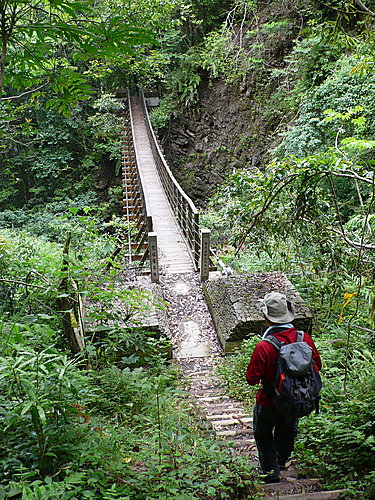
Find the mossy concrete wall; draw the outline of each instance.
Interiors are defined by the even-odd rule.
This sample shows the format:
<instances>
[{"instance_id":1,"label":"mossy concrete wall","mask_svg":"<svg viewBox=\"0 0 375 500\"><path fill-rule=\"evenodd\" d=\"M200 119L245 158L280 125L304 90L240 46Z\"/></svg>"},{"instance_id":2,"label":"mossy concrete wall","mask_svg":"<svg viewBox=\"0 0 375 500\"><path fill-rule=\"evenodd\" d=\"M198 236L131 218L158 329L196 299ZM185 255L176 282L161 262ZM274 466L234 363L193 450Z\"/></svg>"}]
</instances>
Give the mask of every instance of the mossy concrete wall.
<instances>
[{"instance_id":1,"label":"mossy concrete wall","mask_svg":"<svg viewBox=\"0 0 375 500\"><path fill-rule=\"evenodd\" d=\"M264 273L233 275L225 277L213 274L203 286L205 296L216 330L219 339L225 353L230 353L240 346L241 342L253 335L263 333L266 328L263 316L257 307L257 301L270 291L277 291L283 293L293 302L296 312L296 316L293 323L297 328L311 333L313 317L312 313L285 274L277 272L271 273Z\"/></svg>"}]
</instances>

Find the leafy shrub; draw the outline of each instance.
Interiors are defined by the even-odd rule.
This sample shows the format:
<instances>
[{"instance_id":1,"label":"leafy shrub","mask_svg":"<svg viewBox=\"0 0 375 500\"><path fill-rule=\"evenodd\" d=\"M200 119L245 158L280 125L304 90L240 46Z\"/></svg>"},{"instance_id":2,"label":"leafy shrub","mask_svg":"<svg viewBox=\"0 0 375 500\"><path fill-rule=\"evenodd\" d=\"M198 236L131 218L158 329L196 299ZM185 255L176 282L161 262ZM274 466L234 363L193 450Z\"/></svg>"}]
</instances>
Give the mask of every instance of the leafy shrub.
<instances>
[{"instance_id":1,"label":"leafy shrub","mask_svg":"<svg viewBox=\"0 0 375 500\"><path fill-rule=\"evenodd\" d=\"M246 460L234 459L229 450L207 439L199 429L199 424L191 414L191 407L180 399L181 392L175 389L175 371L165 367L162 373L154 373L152 366L148 370L111 368L90 375L78 374L70 363L49 350L27 359L22 358L25 351L21 351L14 368L17 372L23 368L20 384L9 384L8 399L13 402L12 394L19 394L22 386L25 401L19 407L17 413L5 411L10 403L3 402L1 416L7 424L7 432L1 439L3 474L0 480L9 485L2 488L3 493L20 492L26 499L49 498L91 498L136 499L168 497L173 498L229 498L242 490L246 494L253 493L253 477ZM38 450L37 437L37 435L49 437L48 446L43 448L48 459L43 470L37 465ZM14 376L9 363L4 363L1 373L2 387L7 386ZM28 410L37 414L37 419L28 418ZM29 431L36 424L36 434ZM14 433L9 441L8 429ZM37 457L33 456L33 449L37 449ZM61 430L59 435L54 432L55 428Z\"/></svg>"},{"instance_id":2,"label":"leafy shrub","mask_svg":"<svg viewBox=\"0 0 375 500\"><path fill-rule=\"evenodd\" d=\"M54 345L58 344L60 340L59 323L55 316L36 312L29 315L12 316L6 315L0 316L0 355L5 356L11 356L14 350L14 344L19 347L32 348L41 350L47 345Z\"/></svg>"},{"instance_id":3,"label":"leafy shrub","mask_svg":"<svg viewBox=\"0 0 375 500\"><path fill-rule=\"evenodd\" d=\"M307 90L320 85L335 72L335 67L342 54L342 42L336 40L337 43L334 44L324 39L324 34L318 33L318 34L309 36L298 41L290 54L286 59L294 69L298 76L298 90Z\"/></svg>"},{"instance_id":4,"label":"leafy shrub","mask_svg":"<svg viewBox=\"0 0 375 500\"><path fill-rule=\"evenodd\" d=\"M219 78L223 79L226 83L231 84L245 75L249 69L255 65L259 66L260 60L249 56L242 47L236 45L233 41L233 35L228 27L224 27L219 31L213 31L209 34L205 38L201 53L201 64L204 69L208 70L209 74L212 79Z\"/></svg>"},{"instance_id":5,"label":"leafy shrub","mask_svg":"<svg viewBox=\"0 0 375 500\"><path fill-rule=\"evenodd\" d=\"M44 240L38 240L32 235L7 230L1 232L4 244L0 246L0 271L2 277L0 283L0 293L3 297L1 309L14 313L32 314L50 314L53 309L49 303L48 307L44 301L53 300L53 291L55 287L55 279L56 267L60 265L61 247L55 243L51 243Z\"/></svg>"},{"instance_id":6,"label":"leafy shrub","mask_svg":"<svg viewBox=\"0 0 375 500\"><path fill-rule=\"evenodd\" d=\"M200 57L196 49L192 49L178 58L180 59L177 71L173 72L171 79L171 85L179 97L180 102L187 107L194 104L197 102L198 90L201 80L200 67Z\"/></svg>"},{"instance_id":7,"label":"leafy shrub","mask_svg":"<svg viewBox=\"0 0 375 500\"><path fill-rule=\"evenodd\" d=\"M152 124L153 128L157 130L162 130L167 128L171 117L175 109L175 104L172 95L167 96L162 98L159 105L151 111L150 117Z\"/></svg>"},{"instance_id":8,"label":"leafy shrub","mask_svg":"<svg viewBox=\"0 0 375 500\"><path fill-rule=\"evenodd\" d=\"M375 400L373 390L375 381L373 368L374 354L367 349L354 349L350 354L347 373L345 373L345 351L339 348L334 357L341 359L335 370L332 365L328 365L328 369L323 371L323 385L321 410L319 415L312 415L308 418L301 421L300 430L300 435L297 448L300 459L311 474L322 474L330 487L341 487L353 481L357 481L373 471L375 466L374 455L375 448L374 429ZM330 355L330 348L325 344L325 350L321 349L323 360Z\"/></svg>"},{"instance_id":9,"label":"leafy shrub","mask_svg":"<svg viewBox=\"0 0 375 500\"><path fill-rule=\"evenodd\" d=\"M41 211L39 207L33 208L21 208L13 210L5 210L0 213L0 227L10 229L19 229L23 232L32 234L35 236L43 236L49 240L64 243L68 232L70 231L82 233L84 228L82 224L77 224L79 218L74 216L74 214L84 215L96 211L93 207L97 207L97 195L92 192L88 192L73 199L65 198L62 200L55 199L53 202L45 204Z\"/></svg>"},{"instance_id":10,"label":"leafy shrub","mask_svg":"<svg viewBox=\"0 0 375 500\"><path fill-rule=\"evenodd\" d=\"M66 356L59 353L54 348L45 348L41 353L25 346L13 345L13 356L2 356L0 364L0 391L3 396L0 405L0 412L3 429L1 437L2 463L0 481L10 480L30 469L34 472L29 477L44 476L53 473L64 463L71 459L78 433L72 424L72 414L77 413L73 404L80 403L83 396L87 394L87 388L81 386L83 380Z\"/></svg>"},{"instance_id":11,"label":"leafy shrub","mask_svg":"<svg viewBox=\"0 0 375 500\"><path fill-rule=\"evenodd\" d=\"M336 122L336 128L331 126L324 119L324 111L330 109L338 113L344 113L359 106L363 108L363 115L366 119L367 125L360 128L361 139L373 139L374 137L371 125L375 117L375 75L371 73L362 75L350 72L358 61L352 58L343 57L336 65L336 71L317 87L307 93L303 100L298 118L286 134L282 144L277 151L279 155L291 154L301 157L316 153L333 144L338 133L350 136L356 132L355 124L349 120Z\"/></svg>"}]
</instances>

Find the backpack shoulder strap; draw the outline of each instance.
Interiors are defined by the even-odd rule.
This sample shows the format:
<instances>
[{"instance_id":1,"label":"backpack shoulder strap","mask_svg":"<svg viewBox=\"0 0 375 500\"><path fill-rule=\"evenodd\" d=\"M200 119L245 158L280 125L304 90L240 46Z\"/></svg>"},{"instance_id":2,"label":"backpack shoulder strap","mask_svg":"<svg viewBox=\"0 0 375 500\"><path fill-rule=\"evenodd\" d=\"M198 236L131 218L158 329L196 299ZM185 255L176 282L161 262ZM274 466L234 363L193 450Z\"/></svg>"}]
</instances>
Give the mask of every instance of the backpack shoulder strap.
<instances>
[{"instance_id":1,"label":"backpack shoulder strap","mask_svg":"<svg viewBox=\"0 0 375 500\"><path fill-rule=\"evenodd\" d=\"M282 347L282 342L274 336L270 335L263 339L264 340L274 346L277 351L280 351L281 345Z\"/></svg>"},{"instance_id":2,"label":"backpack shoulder strap","mask_svg":"<svg viewBox=\"0 0 375 500\"><path fill-rule=\"evenodd\" d=\"M304 336L304 332L300 330L296 330L296 342L303 342Z\"/></svg>"}]
</instances>

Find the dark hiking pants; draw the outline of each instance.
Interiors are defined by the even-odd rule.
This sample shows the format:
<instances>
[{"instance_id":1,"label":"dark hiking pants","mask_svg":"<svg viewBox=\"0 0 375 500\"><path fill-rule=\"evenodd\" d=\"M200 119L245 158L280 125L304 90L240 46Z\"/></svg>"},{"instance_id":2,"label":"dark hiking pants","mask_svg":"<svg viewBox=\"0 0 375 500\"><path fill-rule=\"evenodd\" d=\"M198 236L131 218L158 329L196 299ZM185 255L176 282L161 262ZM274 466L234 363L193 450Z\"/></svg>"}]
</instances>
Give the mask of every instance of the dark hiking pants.
<instances>
[{"instance_id":1,"label":"dark hiking pants","mask_svg":"<svg viewBox=\"0 0 375 500\"><path fill-rule=\"evenodd\" d=\"M284 465L290 456L294 448L294 443L297 432L298 419L287 420L278 413L275 408L262 406L257 403L254 408L253 421L254 436L258 450L260 463L266 482L272 482L278 480L280 472L280 465Z\"/></svg>"}]
</instances>

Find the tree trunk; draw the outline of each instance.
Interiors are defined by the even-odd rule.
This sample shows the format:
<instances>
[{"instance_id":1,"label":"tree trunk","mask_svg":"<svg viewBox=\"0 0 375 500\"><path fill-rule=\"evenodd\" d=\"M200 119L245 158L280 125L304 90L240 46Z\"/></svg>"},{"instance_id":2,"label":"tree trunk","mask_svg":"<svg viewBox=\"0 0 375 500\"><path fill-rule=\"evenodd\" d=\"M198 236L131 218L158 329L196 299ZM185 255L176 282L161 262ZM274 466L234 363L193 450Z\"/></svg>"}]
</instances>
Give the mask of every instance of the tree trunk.
<instances>
[{"instance_id":1,"label":"tree trunk","mask_svg":"<svg viewBox=\"0 0 375 500\"><path fill-rule=\"evenodd\" d=\"M59 292L61 292L63 296L59 300L60 308L63 314L63 324L64 332L69 344L72 353L76 354L84 349L84 345L83 337L79 333L78 325L74 315L74 301L71 296L69 289L69 280L68 276L69 264L67 257L69 252L69 248L71 240L71 233L69 232L64 246L63 255L63 264L62 269L63 277L58 288Z\"/></svg>"}]
</instances>

